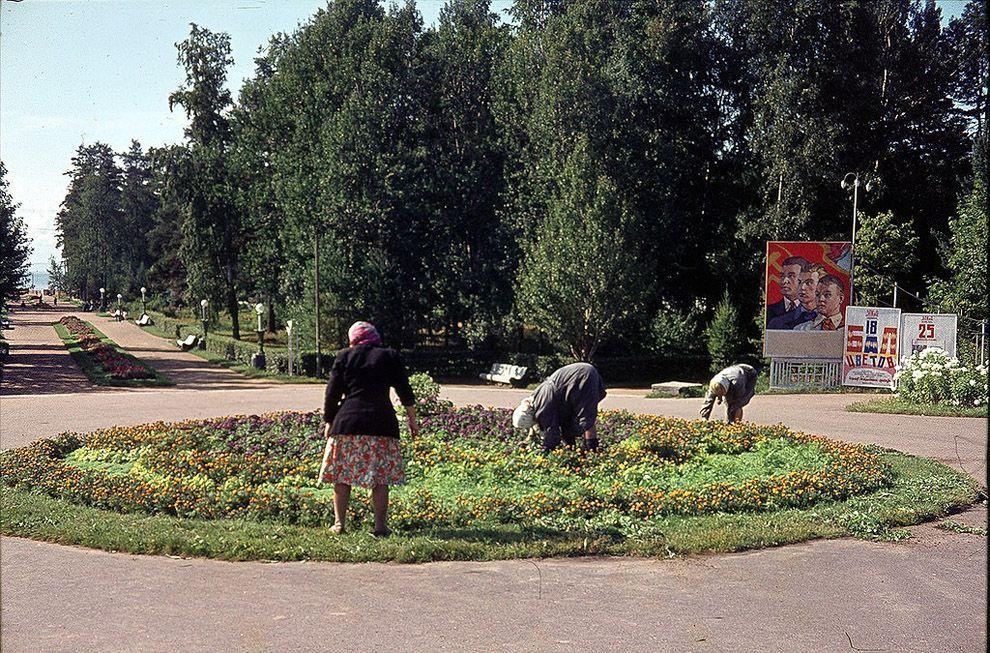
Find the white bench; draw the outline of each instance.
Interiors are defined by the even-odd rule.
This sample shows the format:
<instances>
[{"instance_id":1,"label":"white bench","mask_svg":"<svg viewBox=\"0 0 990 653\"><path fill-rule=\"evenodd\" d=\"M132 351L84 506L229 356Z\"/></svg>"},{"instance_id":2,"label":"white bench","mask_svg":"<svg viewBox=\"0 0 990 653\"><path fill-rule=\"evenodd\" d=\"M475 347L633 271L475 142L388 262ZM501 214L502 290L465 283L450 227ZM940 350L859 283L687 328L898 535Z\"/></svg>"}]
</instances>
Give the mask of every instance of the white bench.
<instances>
[{"instance_id":1,"label":"white bench","mask_svg":"<svg viewBox=\"0 0 990 653\"><path fill-rule=\"evenodd\" d=\"M190 334L183 340L178 339L175 341L178 347L180 347L183 351L191 349L197 346L199 341L199 336L194 334Z\"/></svg>"},{"instance_id":2,"label":"white bench","mask_svg":"<svg viewBox=\"0 0 990 653\"><path fill-rule=\"evenodd\" d=\"M488 373L479 374L479 378L483 380L511 385L522 381L526 375L527 369L526 367L504 364L494 364Z\"/></svg>"},{"instance_id":3,"label":"white bench","mask_svg":"<svg viewBox=\"0 0 990 653\"><path fill-rule=\"evenodd\" d=\"M134 322L139 326L146 326L152 324L151 318L147 314L143 314L139 319Z\"/></svg>"}]
</instances>

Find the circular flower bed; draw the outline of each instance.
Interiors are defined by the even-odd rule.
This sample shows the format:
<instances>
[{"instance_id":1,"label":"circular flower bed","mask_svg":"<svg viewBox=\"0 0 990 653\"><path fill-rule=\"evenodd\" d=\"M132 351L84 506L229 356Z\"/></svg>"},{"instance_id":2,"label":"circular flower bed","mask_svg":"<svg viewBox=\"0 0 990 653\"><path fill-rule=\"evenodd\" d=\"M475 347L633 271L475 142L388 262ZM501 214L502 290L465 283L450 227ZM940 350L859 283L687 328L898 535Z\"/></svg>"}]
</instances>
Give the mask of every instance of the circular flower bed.
<instances>
[{"instance_id":1,"label":"circular flower bed","mask_svg":"<svg viewBox=\"0 0 990 653\"><path fill-rule=\"evenodd\" d=\"M876 490L890 482L890 468L869 448L790 431L786 427L694 421L616 412L603 413L599 425L602 451L587 454L568 446L544 455L536 442L511 430L509 410L469 407L445 409L423 419L420 437L402 436L408 484L393 489L390 512L391 527L409 534L499 524L546 531L579 531L589 526L625 529L632 523L664 516L765 511L802 507ZM316 527L333 523L332 489L315 485L324 444L319 413L278 413L105 429L87 434L65 434L0 454L0 482L11 487L36 490L73 503L120 512L147 512L205 519L236 518ZM371 521L368 492L356 492L352 499L352 522Z\"/></svg>"}]
</instances>

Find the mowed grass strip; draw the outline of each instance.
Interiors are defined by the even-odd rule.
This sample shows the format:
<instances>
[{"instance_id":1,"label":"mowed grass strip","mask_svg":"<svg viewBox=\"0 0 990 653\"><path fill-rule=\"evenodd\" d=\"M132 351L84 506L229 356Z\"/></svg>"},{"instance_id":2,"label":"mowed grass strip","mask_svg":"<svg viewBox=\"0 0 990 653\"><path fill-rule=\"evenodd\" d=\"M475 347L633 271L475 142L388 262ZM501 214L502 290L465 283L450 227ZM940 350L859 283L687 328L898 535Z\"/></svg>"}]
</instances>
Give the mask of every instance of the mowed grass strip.
<instances>
[{"instance_id":1,"label":"mowed grass strip","mask_svg":"<svg viewBox=\"0 0 990 653\"><path fill-rule=\"evenodd\" d=\"M56 332L67 348L70 355L79 366L90 381L97 385L116 387L142 387L175 386L174 381L159 372L146 362L139 359L122 349L112 340L90 323L84 321L103 342L111 346L124 358L148 369L154 374L153 378L143 379L115 379L81 347L79 341L69 333L65 326L57 322L52 323Z\"/></svg>"},{"instance_id":2,"label":"mowed grass strip","mask_svg":"<svg viewBox=\"0 0 990 653\"><path fill-rule=\"evenodd\" d=\"M845 407L845 411L861 413L896 414L945 417L969 417L984 418L988 417L988 406L975 407L969 406L956 406L944 404L919 404L897 397L886 397L849 404Z\"/></svg>"},{"instance_id":3,"label":"mowed grass strip","mask_svg":"<svg viewBox=\"0 0 990 653\"><path fill-rule=\"evenodd\" d=\"M728 552L789 544L813 539L852 536L878 540L902 538L902 527L948 516L971 505L980 495L976 482L968 476L930 459L892 452L881 455L892 470L892 484L879 490L840 501L819 503L809 508L695 516L666 516L637 520L624 535L613 529L596 527L591 519L585 528L568 530L544 529L507 524L476 524L461 529L447 528L377 539L364 530L335 537L325 528L236 519L205 520L133 513L119 513L76 505L35 491L3 487L0 503L4 517L0 534L123 552L217 558L224 560L312 560L350 562L392 561L408 563L447 560L486 560L588 555L631 555L661 557Z\"/></svg>"}]
</instances>

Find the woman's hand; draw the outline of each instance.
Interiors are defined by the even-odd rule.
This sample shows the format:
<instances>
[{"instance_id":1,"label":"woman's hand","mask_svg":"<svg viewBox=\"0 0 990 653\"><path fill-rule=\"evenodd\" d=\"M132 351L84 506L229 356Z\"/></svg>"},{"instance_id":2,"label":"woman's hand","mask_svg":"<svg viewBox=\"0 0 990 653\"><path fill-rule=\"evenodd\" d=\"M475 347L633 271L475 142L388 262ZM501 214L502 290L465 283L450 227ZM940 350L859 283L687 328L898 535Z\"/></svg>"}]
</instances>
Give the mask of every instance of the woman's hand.
<instances>
[{"instance_id":1,"label":"woman's hand","mask_svg":"<svg viewBox=\"0 0 990 653\"><path fill-rule=\"evenodd\" d=\"M415 406L406 406L407 421L410 433L414 437L419 437L419 428L416 417Z\"/></svg>"},{"instance_id":2,"label":"woman's hand","mask_svg":"<svg viewBox=\"0 0 990 653\"><path fill-rule=\"evenodd\" d=\"M323 433L324 438L329 438L330 436L330 432L331 426L330 424L325 422L324 424Z\"/></svg>"}]
</instances>

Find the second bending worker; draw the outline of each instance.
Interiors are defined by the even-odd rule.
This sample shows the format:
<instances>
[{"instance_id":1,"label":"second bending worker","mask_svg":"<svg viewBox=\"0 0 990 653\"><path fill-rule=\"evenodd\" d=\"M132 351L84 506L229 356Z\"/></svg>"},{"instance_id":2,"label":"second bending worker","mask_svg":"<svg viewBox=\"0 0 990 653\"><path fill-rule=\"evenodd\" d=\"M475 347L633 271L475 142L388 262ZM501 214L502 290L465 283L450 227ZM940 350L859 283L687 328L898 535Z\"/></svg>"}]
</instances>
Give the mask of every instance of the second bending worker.
<instances>
[{"instance_id":1,"label":"second bending worker","mask_svg":"<svg viewBox=\"0 0 990 653\"><path fill-rule=\"evenodd\" d=\"M587 363L575 363L560 368L537 387L532 396L523 400L513 414L513 426L526 430L535 425L539 427L543 436L543 449L548 452L559 446L561 442L571 445L575 445L577 436L583 435L582 447L587 450L597 450L598 440L595 426L600 402L607 395L602 378L595 367Z\"/></svg>"},{"instance_id":2,"label":"second bending worker","mask_svg":"<svg viewBox=\"0 0 990 653\"><path fill-rule=\"evenodd\" d=\"M705 397L705 401L700 413L704 419L709 419L715 402L721 403L723 399L727 402L726 412L727 422L741 421L743 416L743 407L747 405L755 394L758 374L752 366L745 364L736 364L728 367L716 374L709 383L709 387Z\"/></svg>"}]
</instances>

